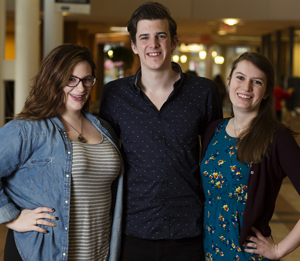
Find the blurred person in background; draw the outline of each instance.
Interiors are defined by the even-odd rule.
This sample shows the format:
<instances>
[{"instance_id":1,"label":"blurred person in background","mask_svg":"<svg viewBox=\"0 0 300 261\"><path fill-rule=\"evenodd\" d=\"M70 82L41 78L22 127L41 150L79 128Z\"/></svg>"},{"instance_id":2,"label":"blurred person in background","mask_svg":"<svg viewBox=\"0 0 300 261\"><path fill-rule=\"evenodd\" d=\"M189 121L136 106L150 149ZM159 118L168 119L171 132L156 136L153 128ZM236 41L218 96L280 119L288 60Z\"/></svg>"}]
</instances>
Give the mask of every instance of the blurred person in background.
<instances>
[{"instance_id":1,"label":"blurred person in background","mask_svg":"<svg viewBox=\"0 0 300 261\"><path fill-rule=\"evenodd\" d=\"M224 102L226 98L227 95L226 86L223 80L221 75L219 74L217 75L216 75L213 81L217 84L220 97L222 105L223 106L224 106Z\"/></svg>"},{"instance_id":2,"label":"blurred person in background","mask_svg":"<svg viewBox=\"0 0 300 261\"><path fill-rule=\"evenodd\" d=\"M282 121L282 108L281 104L282 100L286 100L290 99L291 96L294 91L294 88L290 88L286 91L285 92L282 88L274 86L274 93L273 93L275 100L275 104L276 116L278 120L278 121Z\"/></svg>"}]
</instances>

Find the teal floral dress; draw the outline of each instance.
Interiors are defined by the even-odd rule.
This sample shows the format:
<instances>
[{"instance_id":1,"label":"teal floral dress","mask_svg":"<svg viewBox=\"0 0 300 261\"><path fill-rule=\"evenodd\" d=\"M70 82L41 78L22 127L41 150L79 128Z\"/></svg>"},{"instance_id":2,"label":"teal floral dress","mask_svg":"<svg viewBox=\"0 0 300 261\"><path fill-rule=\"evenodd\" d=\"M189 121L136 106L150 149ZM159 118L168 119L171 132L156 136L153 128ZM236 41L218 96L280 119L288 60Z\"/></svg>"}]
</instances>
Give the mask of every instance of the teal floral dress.
<instances>
[{"instance_id":1,"label":"teal floral dress","mask_svg":"<svg viewBox=\"0 0 300 261\"><path fill-rule=\"evenodd\" d=\"M251 164L242 164L236 158L236 138L231 137L226 133L225 129L228 123L229 119L227 119L217 127L200 166L203 185L205 196L204 225L204 248L206 261L211 261L228 260L232 261L241 260L245 261L252 260L268 260L260 255L247 253L243 251L243 247L239 243L239 234L242 224L245 205L247 198L247 188L248 180Z\"/></svg>"}]
</instances>

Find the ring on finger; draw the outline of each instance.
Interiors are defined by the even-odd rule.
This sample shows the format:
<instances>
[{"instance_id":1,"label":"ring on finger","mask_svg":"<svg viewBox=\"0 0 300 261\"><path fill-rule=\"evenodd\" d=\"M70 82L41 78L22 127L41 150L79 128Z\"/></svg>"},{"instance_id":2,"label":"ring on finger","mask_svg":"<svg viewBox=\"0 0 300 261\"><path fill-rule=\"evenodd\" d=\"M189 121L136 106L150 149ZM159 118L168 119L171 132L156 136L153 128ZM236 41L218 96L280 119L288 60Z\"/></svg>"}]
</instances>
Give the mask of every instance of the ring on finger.
<instances>
[{"instance_id":1,"label":"ring on finger","mask_svg":"<svg viewBox=\"0 0 300 261\"><path fill-rule=\"evenodd\" d=\"M257 244L255 242L254 244L254 248L257 248Z\"/></svg>"},{"instance_id":2,"label":"ring on finger","mask_svg":"<svg viewBox=\"0 0 300 261\"><path fill-rule=\"evenodd\" d=\"M36 219L36 225L38 225L38 220L40 219Z\"/></svg>"}]
</instances>

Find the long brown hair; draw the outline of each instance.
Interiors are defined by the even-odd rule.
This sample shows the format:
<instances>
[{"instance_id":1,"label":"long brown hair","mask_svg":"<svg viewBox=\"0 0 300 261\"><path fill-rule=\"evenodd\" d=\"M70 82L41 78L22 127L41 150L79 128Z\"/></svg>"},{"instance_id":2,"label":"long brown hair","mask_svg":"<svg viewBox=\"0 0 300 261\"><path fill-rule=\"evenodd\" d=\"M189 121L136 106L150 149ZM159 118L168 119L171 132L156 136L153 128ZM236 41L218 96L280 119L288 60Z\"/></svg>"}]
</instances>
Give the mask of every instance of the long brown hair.
<instances>
[{"instance_id":1,"label":"long brown hair","mask_svg":"<svg viewBox=\"0 0 300 261\"><path fill-rule=\"evenodd\" d=\"M273 92L274 92L274 71L273 67L267 58L259 53L251 52L247 52L240 55L234 62L229 77L229 81L231 81L231 77L239 62L246 60L250 62L265 74L267 81L265 94L268 95L267 98L262 100L260 105L258 114L250 123L247 129L241 133L237 143L238 145L237 159L243 163L250 162L257 163L261 162L262 158L268 155L268 151L273 138L274 133L281 127L285 126L276 119L275 112L275 104Z\"/></svg>"},{"instance_id":2,"label":"long brown hair","mask_svg":"<svg viewBox=\"0 0 300 261\"><path fill-rule=\"evenodd\" d=\"M64 95L63 88L65 87L72 72L77 63L82 61L86 61L90 64L93 76L95 76L95 64L93 61L92 55L88 48L74 44L63 44L53 49L42 62L41 66L34 80L33 86L27 98L23 110L15 117L24 119L37 120L44 118L53 117L57 116L58 112L64 101ZM88 110L89 106L89 102L88 100L82 109Z\"/></svg>"}]
</instances>

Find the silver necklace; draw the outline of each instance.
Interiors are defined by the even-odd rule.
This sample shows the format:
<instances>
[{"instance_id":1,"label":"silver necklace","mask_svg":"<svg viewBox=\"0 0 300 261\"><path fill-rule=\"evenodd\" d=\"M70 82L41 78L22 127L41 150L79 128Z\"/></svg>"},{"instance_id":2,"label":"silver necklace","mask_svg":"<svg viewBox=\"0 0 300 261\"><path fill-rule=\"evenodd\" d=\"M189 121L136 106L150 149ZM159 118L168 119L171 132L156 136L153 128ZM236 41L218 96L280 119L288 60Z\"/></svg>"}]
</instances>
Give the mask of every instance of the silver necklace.
<instances>
[{"instance_id":1,"label":"silver necklace","mask_svg":"<svg viewBox=\"0 0 300 261\"><path fill-rule=\"evenodd\" d=\"M81 116L80 114L80 123L81 133L76 130L75 128L62 117L61 118L73 129L79 134L78 139L80 142L84 143L88 142L86 140L82 135L82 133L81 135L82 131Z\"/></svg>"}]
</instances>

